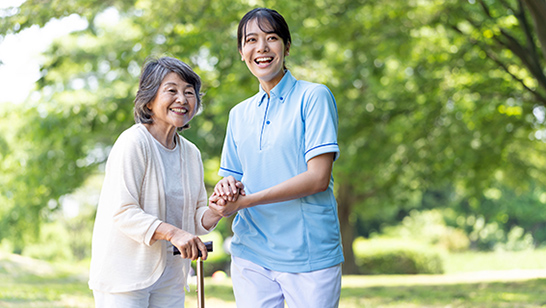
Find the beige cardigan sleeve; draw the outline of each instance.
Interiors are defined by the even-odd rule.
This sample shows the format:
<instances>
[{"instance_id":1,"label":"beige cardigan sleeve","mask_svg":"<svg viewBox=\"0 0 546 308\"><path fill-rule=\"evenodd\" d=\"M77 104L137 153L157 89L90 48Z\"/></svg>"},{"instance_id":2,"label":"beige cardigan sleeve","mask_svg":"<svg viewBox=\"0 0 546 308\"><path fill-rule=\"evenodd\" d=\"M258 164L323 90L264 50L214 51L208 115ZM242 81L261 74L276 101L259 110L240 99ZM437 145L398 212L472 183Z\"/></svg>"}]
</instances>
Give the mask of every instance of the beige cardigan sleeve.
<instances>
[{"instance_id":1,"label":"beige cardigan sleeve","mask_svg":"<svg viewBox=\"0 0 546 308\"><path fill-rule=\"evenodd\" d=\"M93 234L92 251L89 285L91 289L106 292L124 292L146 288L155 282L159 278L165 267L166 249L166 244L163 240L151 244L151 238L156 229L164 218L164 210L163 183L160 172L153 161L152 154L142 125L135 125L121 134L110 152L106 167L105 177L98 205Z\"/></svg>"},{"instance_id":2,"label":"beige cardigan sleeve","mask_svg":"<svg viewBox=\"0 0 546 308\"><path fill-rule=\"evenodd\" d=\"M164 193L161 178L153 179L162 184L143 192L143 188L148 186L146 182L150 180L148 174L151 170L150 165L154 165L150 161L150 151L145 151L149 145L141 138L136 138L139 136L131 135L122 141L119 148L115 151L111 166L109 171L117 178L119 187L116 194L112 195L112 198L119 199L112 203L115 207L113 214L113 218L114 226L128 237L139 243L149 246L153 243L152 238L155 231L164 218L164 213L158 205ZM156 200L151 204L147 200Z\"/></svg>"}]
</instances>

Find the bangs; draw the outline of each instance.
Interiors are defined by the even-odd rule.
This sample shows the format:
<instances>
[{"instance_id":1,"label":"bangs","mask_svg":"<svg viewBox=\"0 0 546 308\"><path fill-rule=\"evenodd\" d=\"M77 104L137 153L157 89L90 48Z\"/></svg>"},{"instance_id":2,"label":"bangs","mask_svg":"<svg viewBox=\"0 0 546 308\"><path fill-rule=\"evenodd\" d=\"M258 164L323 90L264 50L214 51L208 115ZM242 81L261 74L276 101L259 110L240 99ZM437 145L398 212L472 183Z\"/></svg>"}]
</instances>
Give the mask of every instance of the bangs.
<instances>
[{"instance_id":1,"label":"bangs","mask_svg":"<svg viewBox=\"0 0 546 308\"><path fill-rule=\"evenodd\" d=\"M260 30L268 34L275 33L282 39L285 45L288 45L291 41L290 30L283 17L276 11L264 8L257 8L247 13L241 20L238 27L237 38L238 36L238 49L241 50L244 41L247 35L247 27L249 22L255 20Z\"/></svg>"},{"instance_id":2,"label":"bangs","mask_svg":"<svg viewBox=\"0 0 546 308\"><path fill-rule=\"evenodd\" d=\"M251 21L256 20L257 24L261 31L262 31L269 34L273 33L280 34L280 30L276 22L272 16L263 14L258 14L257 16L246 23L244 29L244 37L246 37L247 32L246 30L248 23L253 22Z\"/></svg>"}]
</instances>

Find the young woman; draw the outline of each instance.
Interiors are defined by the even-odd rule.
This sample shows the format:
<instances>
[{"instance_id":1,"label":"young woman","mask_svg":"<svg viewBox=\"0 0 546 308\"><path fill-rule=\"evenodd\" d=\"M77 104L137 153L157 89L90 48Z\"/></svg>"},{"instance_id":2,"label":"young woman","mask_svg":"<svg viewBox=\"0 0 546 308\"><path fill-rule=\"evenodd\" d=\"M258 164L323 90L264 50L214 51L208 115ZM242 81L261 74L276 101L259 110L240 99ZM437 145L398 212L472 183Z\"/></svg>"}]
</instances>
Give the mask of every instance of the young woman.
<instances>
[{"instance_id":1,"label":"young woman","mask_svg":"<svg viewBox=\"0 0 546 308\"><path fill-rule=\"evenodd\" d=\"M343 261L337 205L333 192L332 166L339 153L337 141L338 118L334 97L326 86L295 79L285 66L285 57L289 55L291 38L288 26L280 14L272 9L260 8L247 12L238 25L238 48L242 59L260 84L259 93L234 107L230 112L219 174L224 177L215 187L215 191L209 200L209 205L225 217L237 212L232 226L234 234L231 244L232 260L231 272L237 307L283 307L285 300L289 307L338 307L341 286L341 265ZM237 180L244 184L246 195L238 193Z\"/></svg>"},{"instance_id":2,"label":"young woman","mask_svg":"<svg viewBox=\"0 0 546 308\"><path fill-rule=\"evenodd\" d=\"M196 235L206 234L213 229L222 216L208 208L203 169L200 152L193 144L177 133L186 127L201 105L200 92L201 82L199 77L188 65L177 59L165 57L147 62L143 68L135 101L135 124L120 135L110 152L106 167L105 178L98 206L93 235L89 286L93 290L96 307L184 307L184 291L191 260L197 259L199 250L207 258L207 248ZM173 255L173 245L179 249L182 257Z\"/></svg>"}]
</instances>

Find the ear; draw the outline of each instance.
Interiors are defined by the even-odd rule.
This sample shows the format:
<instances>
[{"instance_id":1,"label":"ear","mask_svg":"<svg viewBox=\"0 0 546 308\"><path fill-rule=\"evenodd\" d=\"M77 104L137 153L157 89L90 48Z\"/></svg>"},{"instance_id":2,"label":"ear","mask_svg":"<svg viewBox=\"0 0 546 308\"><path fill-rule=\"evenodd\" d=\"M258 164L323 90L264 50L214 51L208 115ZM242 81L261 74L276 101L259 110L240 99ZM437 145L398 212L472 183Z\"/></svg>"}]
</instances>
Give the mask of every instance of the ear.
<instances>
[{"instance_id":1,"label":"ear","mask_svg":"<svg viewBox=\"0 0 546 308\"><path fill-rule=\"evenodd\" d=\"M292 43L288 42L285 49L285 56L289 56L289 51L291 44Z\"/></svg>"},{"instance_id":2,"label":"ear","mask_svg":"<svg viewBox=\"0 0 546 308\"><path fill-rule=\"evenodd\" d=\"M239 50L239 52L241 56L241 61L245 61L243 54L241 50Z\"/></svg>"}]
</instances>

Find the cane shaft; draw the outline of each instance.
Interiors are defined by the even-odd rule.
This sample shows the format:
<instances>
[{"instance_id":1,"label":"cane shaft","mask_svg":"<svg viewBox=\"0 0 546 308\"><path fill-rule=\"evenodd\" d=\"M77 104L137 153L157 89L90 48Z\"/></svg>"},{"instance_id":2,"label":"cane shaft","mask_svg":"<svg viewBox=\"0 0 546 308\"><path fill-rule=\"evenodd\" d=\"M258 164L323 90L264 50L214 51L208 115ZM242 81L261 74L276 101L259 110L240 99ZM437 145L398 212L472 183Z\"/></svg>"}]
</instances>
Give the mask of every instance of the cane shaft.
<instances>
[{"instance_id":1,"label":"cane shaft","mask_svg":"<svg viewBox=\"0 0 546 308\"><path fill-rule=\"evenodd\" d=\"M205 308L205 304L204 285L204 277L203 266L203 262L201 257L199 257L196 263L197 273L197 307L200 308Z\"/></svg>"}]
</instances>

